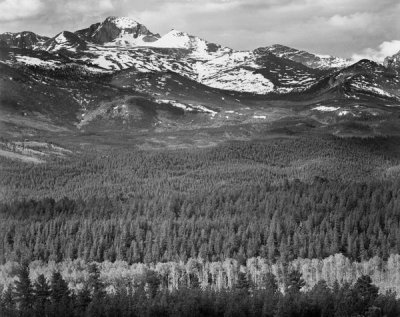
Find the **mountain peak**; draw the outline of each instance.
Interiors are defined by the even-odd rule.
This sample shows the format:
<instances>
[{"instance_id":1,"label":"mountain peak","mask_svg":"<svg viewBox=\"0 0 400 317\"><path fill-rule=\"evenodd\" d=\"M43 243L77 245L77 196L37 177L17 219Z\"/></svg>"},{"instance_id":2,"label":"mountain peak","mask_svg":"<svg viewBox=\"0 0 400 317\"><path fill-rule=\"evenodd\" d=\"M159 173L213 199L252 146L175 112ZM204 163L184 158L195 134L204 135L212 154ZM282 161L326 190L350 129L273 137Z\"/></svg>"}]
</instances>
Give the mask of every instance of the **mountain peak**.
<instances>
[{"instance_id":1,"label":"mountain peak","mask_svg":"<svg viewBox=\"0 0 400 317\"><path fill-rule=\"evenodd\" d=\"M352 63L350 60L336 57L328 55L315 54L283 45L279 44L275 44L264 48L257 49L256 51L261 52L265 54L267 52L281 58L285 58L302 64L308 67L318 69L343 68L348 66Z\"/></svg>"},{"instance_id":2,"label":"mountain peak","mask_svg":"<svg viewBox=\"0 0 400 317\"><path fill-rule=\"evenodd\" d=\"M100 23L93 24L88 28L74 32L79 36L91 42L102 45L108 42L108 45L127 46L131 46L140 45L144 43L156 41L160 36L151 32L143 25L133 19L126 17L120 17L110 16Z\"/></svg>"},{"instance_id":3,"label":"mountain peak","mask_svg":"<svg viewBox=\"0 0 400 317\"><path fill-rule=\"evenodd\" d=\"M110 16L105 19L103 23L111 23L115 25L117 27L121 29L130 29L138 27L140 24L140 23L133 19L128 17L122 17Z\"/></svg>"},{"instance_id":4,"label":"mountain peak","mask_svg":"<svg viewBox=\"0 0 400 317\"><path fill-rule=\"evenodd\" d=\"M168 34L172 36L180 37L185 36L191 36L187 33L176 29L172 29L166 34Z\"/></svg>"},{"instance_id":5,"label":"mountain peak","mask_svg":"<svg viewBox=\"0 0 400 317\"><path fill-rule=\"evenodd\" d=\"M288 50L286 49L292 50L296 50L288 46L280 44L274 44L269 47L271 48L279 49L283 49Z\"/></svg>"},{"instance_id":6,"label":"mountain peak","mask_svg":"<svg viewBox=\"0 0 400 317\"><path fill-rule=\"evenodd\" d=\"M85 41L83 40L77 35L71 32L67 31L63 31L59 33L56 36L51 39L50 39L43 44L46 51L58 51L63 49L70 50L74 50L78 49L81 50L86 49L87 45Z\"/></svg>"}]
</instances>

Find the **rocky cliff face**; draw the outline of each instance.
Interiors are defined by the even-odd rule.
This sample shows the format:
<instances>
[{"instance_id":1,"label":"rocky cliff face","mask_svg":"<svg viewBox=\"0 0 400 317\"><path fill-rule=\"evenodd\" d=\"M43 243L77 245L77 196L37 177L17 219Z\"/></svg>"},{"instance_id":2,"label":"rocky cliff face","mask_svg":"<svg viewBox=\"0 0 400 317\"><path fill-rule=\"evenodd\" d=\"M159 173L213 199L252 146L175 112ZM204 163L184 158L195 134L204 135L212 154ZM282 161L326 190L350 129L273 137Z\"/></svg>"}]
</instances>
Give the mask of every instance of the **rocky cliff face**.
<instances>
[{"instance_id":1,"label":"rocky cliff face","mask_svg":"<svg viewBox=\"0 0 400 317\"><path fill-rule=\"evenodd\" d=\"M400 70L400 52L398 52L398 53L392 56L389 56L385 58L384 62L384 66L390 69L395 70Z\"/></svg>"},{"instance_id":2,"label":"rocky cliff face","mask_svg":"<svg viewBox=\"0 0 400 317\"><path fill-rule=\"evenodd\" d=\"M125 36L123 35L128 35L134 39L138 39L140 38L145 42L152 42L157 40L160 36L151 32L143 25L131 19L123 18L110 17L101 23L97 23L92 25L88 28L75 32L77 35L82 37L89 41L93 42L97 44L103 44L115 41L117 38Z\"/></svg>"}]
</instances>

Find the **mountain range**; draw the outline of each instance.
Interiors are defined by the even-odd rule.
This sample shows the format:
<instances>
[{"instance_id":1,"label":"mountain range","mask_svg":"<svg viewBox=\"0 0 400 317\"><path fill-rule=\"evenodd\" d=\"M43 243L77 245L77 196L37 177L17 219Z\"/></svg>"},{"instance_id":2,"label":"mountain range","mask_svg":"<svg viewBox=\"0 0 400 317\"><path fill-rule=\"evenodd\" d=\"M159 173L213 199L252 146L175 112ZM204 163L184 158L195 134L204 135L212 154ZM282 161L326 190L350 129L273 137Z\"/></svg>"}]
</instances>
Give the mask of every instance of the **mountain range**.
<instances>
[{"instance_id":1,"label":"mountain range","mask_svg":"<svg viewBox=\"0 0 400 317\"><path fill-rule=\"evenodd\" d=\"M400 53L386 58L383 64L368 60L357 61L331 56L315 54L281 45L274 45L247 51L238 51L174 29L162 36L152 32L146 26L129 18L109 17L103 21L74 32L64 31L51 38L28 32L0 34L0 130L7 137L37 136L43 133L108 133L112 132L151 133L231 127L237 138L260 131L260 125L284 125L296 130L300 126L325 130L338 135L359 134L386 134L398 112L400 93ZM238 135L237 125L245 127L246 133Z\"/></svg>"}]
</instances>

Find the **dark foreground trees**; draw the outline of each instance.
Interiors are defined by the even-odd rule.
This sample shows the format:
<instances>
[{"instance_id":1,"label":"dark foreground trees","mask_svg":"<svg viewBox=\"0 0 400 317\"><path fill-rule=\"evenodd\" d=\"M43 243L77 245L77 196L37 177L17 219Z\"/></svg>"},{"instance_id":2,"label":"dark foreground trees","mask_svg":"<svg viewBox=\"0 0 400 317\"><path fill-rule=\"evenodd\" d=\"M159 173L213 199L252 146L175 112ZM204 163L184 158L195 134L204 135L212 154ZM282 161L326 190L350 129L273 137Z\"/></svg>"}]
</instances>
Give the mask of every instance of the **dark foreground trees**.
<instances>
[{"instance_id":1,"label":"dark foreground trees","mask_svg":"<svg viewBox=\"0 0 400 317\"><path fill-rule=\"evenodd\" d=\"M81 290L73 292L59 273L55 272L49 282L41 274L32 285L26 274L26 266L19 273L19 281L13 289L9 288L0 296L0 317L25 316L94 316L98 317L117 316L260 316L269 317L314 317L379 316L396 317L400 316L400 302L394 293L379 294L377 286L373 285L369 276L361 276L354 285L347 284L343 286L336 285L331 289L323 280L309 290L303 289L306 285L299 272L291 272L285 282L285 289L283 293L278 289L276 280L272 274L266 276L264 284L258 289L248 281L245 275L241 276L234 288L218 291L208 288L202 288L196 284L191 287L183 287L177 290L170 290L163 288L157 274L150 272L140 281L134 285L129 283L118 287L112 292L107 293L96 265L91 265L90 270L90 277Z\"/></svg>"}]
</instances>

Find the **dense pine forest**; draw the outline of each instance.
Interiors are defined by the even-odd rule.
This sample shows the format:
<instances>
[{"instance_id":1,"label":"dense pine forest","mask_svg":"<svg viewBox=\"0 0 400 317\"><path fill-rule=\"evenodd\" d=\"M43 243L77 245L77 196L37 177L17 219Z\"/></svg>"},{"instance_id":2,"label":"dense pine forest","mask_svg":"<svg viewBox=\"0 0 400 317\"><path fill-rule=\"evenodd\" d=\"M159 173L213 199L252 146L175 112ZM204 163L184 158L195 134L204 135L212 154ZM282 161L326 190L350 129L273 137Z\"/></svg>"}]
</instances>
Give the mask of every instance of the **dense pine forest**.
<instances>
[{"instance_id":1,"label":"dense pine forest","mask_svg":"<svg viewBox=\"0 0 400 317\"><path fill-rule=\"evenodd\" d=\"M1 158L0 201L0 263L6 267L14 263L63 263L73 260L84 263L126 263L121 266L142 265L141 269L154 275L157 287L150 286L145 273L141 278L127 279L136 285L109 289L104 273L99 280L106 289L97 292L87 276L75 284L64 280L66 275L54 276L59 270L49 270L45 278L31 273L28 300L21 299L21 273L15 272L4 274L11 282L3 278L2 310L11 316L24 314L24 309L46 310L48 316L56 315L55 309L62 304L70 316L353 316L398 316L396 293L384 293L389 289L397 290L397 284L386 272L396 272L400 247L400 139L396 137L367 138L362 139L315 135L286 136L247 142L231 142L203 149L145 150L119 145L62 144L71 150L71 154L49 158L42 164L19 163ZM291 292L288 280L297 271L308 284L301 286L303 292ZM375 274L382 274L374 279L382 290L380 295L370 279L366 282L375 295L359 295L360 284ZM342 263L364 263L364 269L345 264L347 275L335 285L336 275L331 273ZM179 268L180 263L192 263L201 262L202 273L191 274L193 270ZM213 263L221 263L226 273L213 273ZM279 268L254 275L260 265ZM44 300L33 300L38 293L38 287L47 292ZM235 262L236 271L229 275L225 265ZM163 275L161 271L153 268L172 268L173 273ZM265 276L276 279L271 285L263 286ZM54 295L54 287L60 287L64 295ZM346 261L325 261L332 258L344 257ZM177 281L164 281L165 276L169 279L178 276ZM340 312L344 306L350 311ZM33 306L42 303L40 309Z\"/></svg>"},{"instance_id":2,"label":"dense pine forest","mask_svg":"<svg viewBox=\"0 0 400 317\"><path fill-rule=\"evenodd\" d=\"M3 198L0 207L0 261L55 260L83 258L88 261L124 260L128 263L178 261L198 257L211 261L233 258L240 260L260 256L272 261L290 261L297 258L324 258L337 253L342 253L352 260L365 260L378 255L385 261L391 254L400 253L400 182L397 176L399 163L398 138L364 139L341 139L330 137L278 139L262 142L238 142L204 150L148 151L114 150L86 151L84 155L70 159L61 158L50 163L38 165L15 164L3 167L1 183Z\"/></svg>"}]
</instances>

